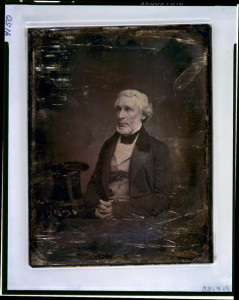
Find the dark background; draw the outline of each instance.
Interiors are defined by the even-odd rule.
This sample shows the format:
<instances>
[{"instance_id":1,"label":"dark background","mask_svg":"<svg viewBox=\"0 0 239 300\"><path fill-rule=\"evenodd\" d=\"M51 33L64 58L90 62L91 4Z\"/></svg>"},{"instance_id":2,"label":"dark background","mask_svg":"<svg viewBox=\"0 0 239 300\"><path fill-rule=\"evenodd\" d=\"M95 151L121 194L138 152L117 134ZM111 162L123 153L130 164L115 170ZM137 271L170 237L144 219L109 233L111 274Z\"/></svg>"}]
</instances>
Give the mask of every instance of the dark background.
<instances>
[{"instance_id":1,"label":"dark background","mask_svg":"<svg viewBox=\"0 0 239 300\"><path fill-rule=\"evenodd\" d=\"M115 132L115 119L114 104L119 91L125 89L137 89L147 94L153 104L154 116L145 126L151 134L167 143L171 149L175 172L175 183L190 186L197 185L205 166L205 156L209 151L206 139L208 131L209 106L208 50L210 34L208 26L171 27L154 27L101 29L97 28L87 29L31 30L29 34L30 40L30 54L33 50L34 59L31 70L33 78L30 82L30 89L31 93L30 106L34 113L34 117L32 125L34 129L33 138L37 143L37 150L41 148L43 159L50 163L69 161L83 161L90 165L89 170L82 174L82 189L84 190L95 165L99 151L105 139L109 138ZM183 89L175 87L175 80L181 75ZM193 64L199 64L199 72L191 70Z\"/></svg>"},{"instance_id":2,"label":"dark background","mask_svg":"<svg viewBox=\"0 0 239 300\"><path fill-rule=\"evenodd\" d=\"M176 209L182 213L203 212L197 222L206 227L207 239L211 239L211 94L211 28L207 25L176 25L178 26L112 27L30 29L28 33L29 41L29 149L30 201L33 224L45 218L45 211L42 209L42 216L35 218L34 211L38 210L39 201L55 201L53 195L53 179L48 167L66 162L83 162L90 166L88 170L81 172L81 188L83 193L94 169L101 146L115 131L115 119L114 105L118 92L124 89L136 89L146 94L153 105L154 115L145 125L149 133L167 144L171 151L174 174L174 189L171 210Z\"/></svg>"}]
</instances>

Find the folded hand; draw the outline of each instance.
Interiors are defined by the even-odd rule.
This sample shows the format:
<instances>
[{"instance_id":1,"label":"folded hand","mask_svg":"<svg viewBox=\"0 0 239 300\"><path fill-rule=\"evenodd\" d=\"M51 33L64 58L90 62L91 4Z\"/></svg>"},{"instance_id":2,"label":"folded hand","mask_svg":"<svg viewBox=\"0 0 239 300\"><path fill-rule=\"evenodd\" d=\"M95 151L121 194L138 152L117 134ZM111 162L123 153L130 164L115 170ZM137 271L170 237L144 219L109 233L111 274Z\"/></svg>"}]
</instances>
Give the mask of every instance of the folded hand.
<instances>
[{"instance_id":1,"label":"folded hand","mask_svg":"<svg viewBox=\"0 0 239 300\"><path fill-rule=\"evenodd\" d=\"M112 219L114 217L113 214L113 210L111 202L105 201L104 201L100 199L100 202L95 211L95 216L102 219Z\"/></svg>"}]
</instances>

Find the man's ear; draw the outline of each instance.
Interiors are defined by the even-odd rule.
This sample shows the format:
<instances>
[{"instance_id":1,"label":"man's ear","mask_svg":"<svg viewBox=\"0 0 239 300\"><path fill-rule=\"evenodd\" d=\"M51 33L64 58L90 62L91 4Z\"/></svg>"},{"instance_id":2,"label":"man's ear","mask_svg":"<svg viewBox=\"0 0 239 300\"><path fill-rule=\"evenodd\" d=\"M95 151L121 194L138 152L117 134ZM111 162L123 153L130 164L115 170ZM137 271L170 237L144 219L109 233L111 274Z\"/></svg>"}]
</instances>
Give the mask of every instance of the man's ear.
<instances>
[{"instance_id":1,"label":"man's ear","mask_svg":"<svg viewBox=\"0 0 239 300\"><path fill-rule=\"evenodd\" d=\"M141 115L141 119L143 122L146 118L146 116L142 114Z\"/></svg>"}]
</instances>

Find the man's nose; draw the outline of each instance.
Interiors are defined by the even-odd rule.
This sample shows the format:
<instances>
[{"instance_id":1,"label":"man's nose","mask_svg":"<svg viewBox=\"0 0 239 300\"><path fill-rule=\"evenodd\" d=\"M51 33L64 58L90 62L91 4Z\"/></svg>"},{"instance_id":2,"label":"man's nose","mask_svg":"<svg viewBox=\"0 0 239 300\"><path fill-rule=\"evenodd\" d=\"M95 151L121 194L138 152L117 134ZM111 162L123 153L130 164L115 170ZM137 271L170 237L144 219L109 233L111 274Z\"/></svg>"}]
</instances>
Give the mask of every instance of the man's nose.
<instances>
[{"instance_id":1,"label":"man's nose","mask_svg":"<svg viewBox=\"0 0 239 300\"><path fill-rule=\"evenodd\" d=\"M124 110L120 110L118 113L118 118L121 119L125 118L125 115Z\"/></svg>"}]
</instances>

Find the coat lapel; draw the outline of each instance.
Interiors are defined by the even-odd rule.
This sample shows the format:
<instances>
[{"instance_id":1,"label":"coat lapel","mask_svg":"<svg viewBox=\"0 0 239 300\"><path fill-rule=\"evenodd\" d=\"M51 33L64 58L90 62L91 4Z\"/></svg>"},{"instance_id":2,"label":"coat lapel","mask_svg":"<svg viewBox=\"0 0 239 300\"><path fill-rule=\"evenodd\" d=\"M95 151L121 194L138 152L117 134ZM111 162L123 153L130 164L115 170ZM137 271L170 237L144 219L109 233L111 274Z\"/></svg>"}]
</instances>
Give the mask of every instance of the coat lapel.
<instances>
[{"instance_id":1,"label":"coat lapel","mask_svg":"<svg viewBox=\"0 0 239 300\"><path fill-rule=\"evenodd\" d=\"M108 140L108 146L105 152L103 165L102 168L102 182L106 196L110 195L109 194L109 176L111 164L111 162L115 149L118 139L119 135L120 134L116 133Z\"/></svg>"},{"instance_id":2,"label":"coat lapel","mask_svg":"<svg viewBox=\"0 0 239 300\"><path fill-rule=\"evenodd\" d=\"M150 137L148 133L145 130L143 126L142 128L137 139L136 143L131 159L130 164L130 168L129 172L130 182L133 180L141 168L144 164L148 157L149 152L151 148L150 140L149 137Z\"/></svg>"}]
</instances>

